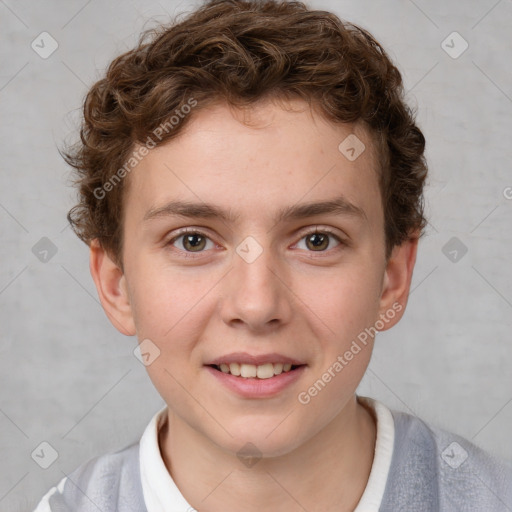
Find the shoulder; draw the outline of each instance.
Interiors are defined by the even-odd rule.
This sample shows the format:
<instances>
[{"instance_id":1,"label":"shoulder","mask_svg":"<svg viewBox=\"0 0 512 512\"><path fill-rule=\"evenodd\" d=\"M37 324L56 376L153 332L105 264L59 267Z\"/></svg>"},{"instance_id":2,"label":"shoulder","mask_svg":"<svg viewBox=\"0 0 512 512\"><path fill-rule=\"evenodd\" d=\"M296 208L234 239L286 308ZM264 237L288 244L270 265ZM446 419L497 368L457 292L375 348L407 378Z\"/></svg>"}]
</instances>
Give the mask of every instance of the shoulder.
<instances>
[{"instance_id":1,"label":"shoulder","mask_svg":"<svg viewBox=\"0 0 512 512\"><path fill-rule=\"evenodd\" d=\"M512 509L512 466L503 460L494 457L463 437L430 425L430 430L435 440L439 471L440 490L443 500L447 507L462 503L469 503L473 505L472 510L503 511Z\"/></svg>"},{"instance_id":2,"label":"shoulder","mask_svg":"<svg viewBox=\"0 0 512 512\"><path fill-rule=\"evenodd\" d=\"M139 442L130 445L116 452L102 455L91 459L80 466L64 478L43 497L34 512L72 512L86 512L102 510L102 512L146 512L142 491L139 464Z\"/></svg>"},{"instance_id":3,"label":"shoulder","mask_svg":"<svg viewBox=\"0 0 512 512\"><path fill-rule=\"evenodd\" d=\"M458 435L428 424L413 415L391 410L394 419L395 433L393 456L385 494L388 503L396 510L407 510L421 511L484 510L488 512L512 510L512 466L505 462L492 456L468 440ZM388 505L380 510L391 510Z\"/></svg>"}]
</instances>

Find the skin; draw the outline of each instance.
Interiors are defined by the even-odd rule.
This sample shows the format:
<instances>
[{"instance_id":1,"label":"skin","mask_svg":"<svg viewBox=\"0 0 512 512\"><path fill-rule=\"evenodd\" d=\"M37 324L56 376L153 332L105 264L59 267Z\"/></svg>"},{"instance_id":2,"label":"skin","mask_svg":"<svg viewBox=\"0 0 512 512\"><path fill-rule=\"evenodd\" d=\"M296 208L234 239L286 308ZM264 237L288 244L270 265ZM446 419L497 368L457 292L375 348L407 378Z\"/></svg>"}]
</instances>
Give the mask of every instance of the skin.
<instances>
[{"instance_id":1,"label":"skin","mask_svg":"<svg viewBox=\"0 0 512 512\"><path fill-rule=\"evenodd\" d=\"M149 338L162 352L146 370L168 407L168 418L159 435L160 450L167 468L187 501L199 511L228 511L243 510L306 511L353 510L364 491L372 465L376 436L375 418L356 399L355 393L369 362L373 345L372 339L306 406L297 400L348 348L358 335L398 303L402 306L380 331L396 325L405 310L417 251L417 237L394 248L388 262L385 258L384 220L376 160L368 134L360 126L333 125L299 99L288 102L288 110L272 101L261 102L244 114L220 103L196 113L179 137L152 150L131 173L125 201L123 272L96 242L91 244L90 269L106 313L118 331L141 340ZM276 352L301 360L308 365L299 380L273 398L249 399L237 396L212 377L203 365L234 350L257 354ZM173 199L212 203L238 215L236 222L166 216L143 221L146 212ZM278 209L302 203L329 200L340 195L364 211L364 216L328 214L278 223L273 219ZM337 148L353 132L365 143L366 150L352 163ZM235 250L247 236L252 236L264 252L249 264ZM196 228L207 237L198 253L178 235L178 228ZM249 441L260 450L262 458L250 468L241 462L236 453ZM332 236L318 249L307 240L316 227L319 233L328 228L341 238L341 244Z\"/></svg>"}]
</instances>

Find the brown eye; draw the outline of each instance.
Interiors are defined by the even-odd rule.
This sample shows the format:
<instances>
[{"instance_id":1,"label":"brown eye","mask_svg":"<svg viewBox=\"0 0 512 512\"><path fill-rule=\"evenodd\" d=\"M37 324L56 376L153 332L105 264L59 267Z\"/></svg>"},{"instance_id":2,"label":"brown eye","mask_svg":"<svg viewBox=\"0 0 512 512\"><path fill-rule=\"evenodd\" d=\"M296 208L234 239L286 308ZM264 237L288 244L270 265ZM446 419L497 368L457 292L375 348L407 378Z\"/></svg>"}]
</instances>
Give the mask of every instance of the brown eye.
<instances>
[{"instance_id":1,"label":"brown eye","mask_svg":"<svg viewBox=\"0 0 512 512\"><path fill-rule=\"evenodd\" d=\"M329 245L329 238L326 234L320 233L313 233L306 236L306 245L313 250L317 250L322 251L326 249Z\"/></svg>"},{"instance_id":2,"label":"brown eye","mask_svg":"<svg viewBox=\"0 0 512 512\"><path fill-rule=\"evenodd\" d=\"M190 250L191 252L195 252L200 251L204 248L206 241L205 237L201 235L196 233L197 234L187 234L183 236L183 245L186 250Z\"/></svg>"},{"instance_id":3,"label":"brown eye","mask_svg":"<svg viewBox=\"0 0 512 512\"><path fill-rule=\"evenodd\" d=\"M169 245L173 246L180 251L186 254L189 253L201 253L205 251L205 249L213 248L213 242L209 238L209 237L200 232L192 231L184 232L169 241ZM207 247L208 242L210 245Z\"/></svg>"},{"instance_id":4,"label":"brown eye","mask_svg":"<svg viewBox=\"0 0 512 512\"><path fill-rule=\"evenodd\" d=\"M343 242L340 237L333 233L327 230L321 231L316 230L303 236L299 243L299 245L305 240L304 244L305 248L308 252L328 252L327 249L334 249L338 246L343 245ZM331 240L335 240L336 244L332 247Z\"/></svg>"}]
</instances>

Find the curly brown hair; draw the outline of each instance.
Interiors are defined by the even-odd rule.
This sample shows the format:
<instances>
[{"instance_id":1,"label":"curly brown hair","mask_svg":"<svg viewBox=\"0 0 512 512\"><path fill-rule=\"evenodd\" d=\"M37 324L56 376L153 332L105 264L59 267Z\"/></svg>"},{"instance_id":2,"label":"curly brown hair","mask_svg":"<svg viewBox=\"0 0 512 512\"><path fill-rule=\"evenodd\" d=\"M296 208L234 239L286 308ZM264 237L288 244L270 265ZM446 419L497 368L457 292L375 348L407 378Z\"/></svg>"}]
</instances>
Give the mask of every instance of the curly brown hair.
<instances>
[{"instance_id":1,"label":"curly brown hair","mask_svg":"<svg viewBox=\"0 0 512 512\"><path fill-rule=\"evenodd\" d=\"M80 142L61 154L76 171L75 182L79 190L79 203L69 211L68 219L75 233L88 245L95 238L122 269L123 223L123 194L127 187L126 180L121 180L129 171L124 166L137 145L143 145L159 126L173 115L184 111L194 97L195 111L222 100L237 108L245 108L267 98L301 98L317 108L333 123L361 123L372 137L379 161L379 182L384 209L386 258L394 247L409 239L422 236L425 226L423 188L428 171L424 156L425 138L415 123L415 113L405 102L401 75L379 43L365 30L326 11L310 10L303 2L280 0L210 0L180 21L143 32L136 47L113 60L104 77L93 85L84 101ZM193 117L193 111L160 137L158 145L176 137Z\"/></svg>"}]
</instances>

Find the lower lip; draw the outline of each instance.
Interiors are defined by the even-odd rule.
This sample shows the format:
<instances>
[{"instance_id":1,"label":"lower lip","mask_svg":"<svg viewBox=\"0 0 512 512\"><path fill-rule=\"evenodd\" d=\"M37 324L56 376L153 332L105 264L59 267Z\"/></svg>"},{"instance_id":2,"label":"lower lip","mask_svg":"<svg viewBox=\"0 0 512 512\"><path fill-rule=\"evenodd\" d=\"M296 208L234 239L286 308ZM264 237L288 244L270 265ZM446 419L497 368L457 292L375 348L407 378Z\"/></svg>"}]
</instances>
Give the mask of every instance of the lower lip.
<instances>
[{"instance_id":1,"label":"lower lip","mask_svg":"<svg viewBox=\"0 0 512 512\"><path fill-rule=\"evenodd\" d=\"M238 377L228 373L224 373L209 366L204 366L209 372L224 385L241 396L248 398L267 398L276 395L287 387L291 386L295 382L301 377L307 365L302 365L294 370L282 373L273 377L267 379L249 378Z\"/></svg>"}]
</instances>

